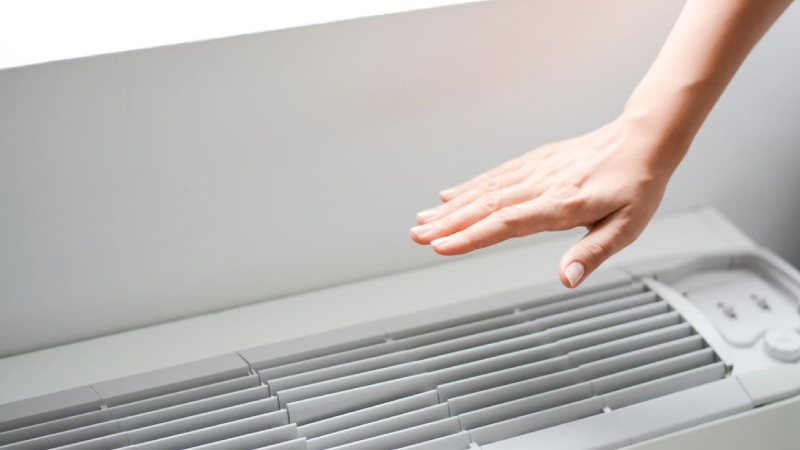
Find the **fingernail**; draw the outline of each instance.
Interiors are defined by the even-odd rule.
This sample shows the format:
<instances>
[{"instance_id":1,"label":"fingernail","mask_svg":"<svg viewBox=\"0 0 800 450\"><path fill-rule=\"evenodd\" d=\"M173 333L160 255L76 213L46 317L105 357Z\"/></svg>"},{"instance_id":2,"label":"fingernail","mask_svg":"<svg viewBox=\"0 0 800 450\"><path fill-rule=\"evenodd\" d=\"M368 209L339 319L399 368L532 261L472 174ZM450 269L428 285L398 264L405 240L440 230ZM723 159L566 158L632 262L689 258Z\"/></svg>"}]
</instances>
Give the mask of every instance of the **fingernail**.
<instances>
[{"instance_id":1,"label":"fingernail","mask_svg":"<svg viewBox=\"0 0 800 450\"><path fill-rule=\"evenodd\" d=\"M424 225L417 226L411 228L411 232L420 237L421 237L431 231L432 227L431 225L426 224Z\"/></svg>"},{"instance_id":2,"label":"fingernail","mask_svg":"<svg viewBox=\"0 0 800 450\"><path fill-rule=\"evenodd\" d=\"M452 236L444 236L446 237L439 238L432 241L431 240L431 245L439 247L447 244L452 240Z\"/></svg>"},{"instance_id":3,"label":"fingernail","mask_svg":"<svg viewBox=\"0 0 800 450\"><path fill-rule=\"evenodd\" d=\"M565 269L565 274L569 282L571 287L575 287L578 282L580 281L584 274L584 267L581 263L577 262L573 262Z\"/></svg>"},{"instance_id":4,"label":"fingernail","mask_svg":"<svg viewBox=\"0 0 800 450\"><path fill-rule=\"evenodd\" d=\"M431 210L427 210L417 213L418 217L424 220L428 220L432 218L437 215L437 211L434 209L429 209Z\"/></svg>"},{"instance_id":5,"label":"fingernail","mask_svg":"<svg viewBox=\"0 0 800 450\"><path fill-rule=\"evenodd\" d=\"M447 189L439 192L440 197L445 198L449 198L455 196L457 192L455 189L451 188L452 189Z\"/></svg>"}]
</instances>

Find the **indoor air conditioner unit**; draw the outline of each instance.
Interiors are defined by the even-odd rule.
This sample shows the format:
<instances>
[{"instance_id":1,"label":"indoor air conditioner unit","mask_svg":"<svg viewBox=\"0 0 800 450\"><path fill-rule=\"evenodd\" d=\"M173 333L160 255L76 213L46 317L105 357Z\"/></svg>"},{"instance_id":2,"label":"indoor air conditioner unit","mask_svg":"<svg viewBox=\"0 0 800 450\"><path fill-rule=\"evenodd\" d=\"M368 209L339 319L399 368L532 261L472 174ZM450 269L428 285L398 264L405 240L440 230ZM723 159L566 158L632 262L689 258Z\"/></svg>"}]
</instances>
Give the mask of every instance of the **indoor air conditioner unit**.
<instances>
[{"instance_id":1,"label":"indoor air conditioner unit","mask_svg":"<svg viewBox=\"0 0 800 450\"><path fill-rule=\"evenodd\" d=\"M238 351L182 365L97 383L0 406L0 450L255 450L466 450L607 449L654 444L652 440L705 424L723 430L727 423L740 428L758 420L774 420L784 434L763 439L782 448L800 448L796 438L800 422L800 273L768 251L754 250L664 258L608 268L594 274L578 291L567 291L553 284L532 286L440 307Z\"/></svg>"}]
</instances>

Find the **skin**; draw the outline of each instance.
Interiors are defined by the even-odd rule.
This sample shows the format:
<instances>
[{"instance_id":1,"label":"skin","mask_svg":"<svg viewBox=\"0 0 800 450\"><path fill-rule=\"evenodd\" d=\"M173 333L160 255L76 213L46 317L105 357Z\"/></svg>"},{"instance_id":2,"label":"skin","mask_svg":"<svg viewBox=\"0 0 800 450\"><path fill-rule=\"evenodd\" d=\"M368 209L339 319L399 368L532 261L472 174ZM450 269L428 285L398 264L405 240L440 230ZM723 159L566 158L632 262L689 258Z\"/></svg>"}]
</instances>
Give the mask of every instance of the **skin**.
<instances>
[{"instance_id":1,"label":"skin","mask_svg":"<svg viewBox=\"0 0 800 450\"><path fill-rule=\"evenodd\" d=\"M792 0L689 0L651 68L631 95L619 117L607 125L578 137L545 145L495 168L464 183L440 192L441 205L417 214L418 226L411 228L410 235L419 244L430 244L434 251L443 255L460 255L513 238L546 231L558 231L583 226L589 231L563 255L559 265L560 278L566 287L576 287L608 258L634 241L644 229L660 204L669 179L687 152L691 143L707 116L750 51L788 6Z\"/></svg>"}]
</instances>

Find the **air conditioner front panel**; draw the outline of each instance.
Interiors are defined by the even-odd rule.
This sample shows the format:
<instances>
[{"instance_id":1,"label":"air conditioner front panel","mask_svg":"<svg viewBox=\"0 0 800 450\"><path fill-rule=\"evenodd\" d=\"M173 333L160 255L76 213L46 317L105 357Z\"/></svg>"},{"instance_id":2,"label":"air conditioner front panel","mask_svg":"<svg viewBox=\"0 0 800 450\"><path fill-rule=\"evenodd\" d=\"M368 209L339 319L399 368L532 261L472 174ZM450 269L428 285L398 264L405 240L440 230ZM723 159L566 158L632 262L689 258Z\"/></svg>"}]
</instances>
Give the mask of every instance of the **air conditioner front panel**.
<instances>
[{"instance_id":1,"label":"air conditioner front panel","mask_svg":"<svg viewBox=\"0 0 800 450\"><path fill-rule=\"evenodd\" d=\"M111 450L130 447L139 450L328 450L464 450L475 445L494 450L544 447L585 449L626 447L773 404L800 394L800 365L764 351L765 331L778 327L796 332L800 327L797 305L800 275L770 254L756 251L745 254L713 255L647 262L595 274L578 291L540 285L421 312L250 349L191 363L0 406L0 450ZM735 319L726 305L734 307Z\"/></svg>"}]
</instances>

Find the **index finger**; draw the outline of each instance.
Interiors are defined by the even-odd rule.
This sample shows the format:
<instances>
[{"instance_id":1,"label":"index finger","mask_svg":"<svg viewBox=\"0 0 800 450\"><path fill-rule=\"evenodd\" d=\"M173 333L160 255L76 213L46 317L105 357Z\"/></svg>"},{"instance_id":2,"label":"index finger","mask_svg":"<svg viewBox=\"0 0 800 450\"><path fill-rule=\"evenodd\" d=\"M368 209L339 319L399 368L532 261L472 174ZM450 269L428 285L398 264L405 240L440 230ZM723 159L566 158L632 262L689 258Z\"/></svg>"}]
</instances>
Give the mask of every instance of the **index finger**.
<instances>
[{"instance_id":1,"label":"index finger","mask_svg":"<svg viewBox=\"0 0 800 450\"><path fill-rule=\"evenodd\" d=\"M497 177L506 173L517 169L522 166L524 162L522 158L519 157L508 161L482 174L477 176L466 182L450 188L440 191L439 195L441 200L445 202L452 200L462 194L469 191L477 185L482 182L493 177Z\"/></svg>"},{"instance_id":2,"label":"index finger","mask_svg":"<svg viewBox=\"0 0 800 450\"><path fill-rule=\"evenodd\" d=\"M556 231L571 228L562 218L563 212L552 203L540 197L530 201L498 210L484 219L461 231L435 240L430 243L437 253L449 256L462 254L493 245L514 237L519 237L545 231Z\"/></svg>"}]
</instances>

